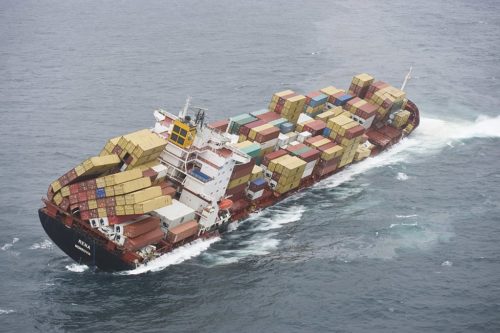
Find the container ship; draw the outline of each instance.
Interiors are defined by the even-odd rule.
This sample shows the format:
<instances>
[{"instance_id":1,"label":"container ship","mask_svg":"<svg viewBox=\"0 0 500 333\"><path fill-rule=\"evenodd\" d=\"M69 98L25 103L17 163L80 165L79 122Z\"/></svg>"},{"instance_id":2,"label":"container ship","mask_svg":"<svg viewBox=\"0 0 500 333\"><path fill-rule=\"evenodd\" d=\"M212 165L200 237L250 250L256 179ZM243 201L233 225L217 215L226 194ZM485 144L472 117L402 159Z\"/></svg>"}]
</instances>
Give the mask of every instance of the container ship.
<instances>
[{"instance_id":1,"label":"container ship","mask_svg":"<svg viewBox=\"0 0 500 333\"><path fill-rule=\"evenodd\" d=\"M274 204L353 164L358 163L387 149L412 132L419 124L419 112L417 106L409 100L403 90L409 75L400 89L364 73L354 76L347 91L331 86L303 95L290 90L274 93L267 109L238 115L225 120L206 122L206 109L189 107L189 97L184 107L177 115L161 110L154 111L155 126L110 139L98 155L87 159L50 184L39 215L44 230L56 245L75 261L105 271L131 270L196 239L215 237L227 230L229 223L247 218L249 214Z\"/></svg>"}]
</instances>

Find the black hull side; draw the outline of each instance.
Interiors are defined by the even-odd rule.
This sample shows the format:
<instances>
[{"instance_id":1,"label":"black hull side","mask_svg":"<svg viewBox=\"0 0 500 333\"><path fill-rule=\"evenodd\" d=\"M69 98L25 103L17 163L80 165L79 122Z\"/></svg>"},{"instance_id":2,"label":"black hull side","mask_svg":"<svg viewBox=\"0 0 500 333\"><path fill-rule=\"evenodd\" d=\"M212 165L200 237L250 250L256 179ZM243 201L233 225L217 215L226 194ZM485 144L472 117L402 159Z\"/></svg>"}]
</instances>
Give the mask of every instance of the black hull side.
<instances>
[{"instance_id":1,"label":"black hull side","mask_svg":"<svg viewBox=\"0 0 500 333\"><path fill-rule=\"evenodd\" d=\"M118 271L129 270L136 267L122 260L119 255L114 253L106 248L89 235L75 227L68 227L59 220L48 215L41 209L39 209L39 217L42 225L46 233L55 244L69 256L78 263L87 265L91 267L96 267L104 271Z\"/></svg>"}]
</instances>

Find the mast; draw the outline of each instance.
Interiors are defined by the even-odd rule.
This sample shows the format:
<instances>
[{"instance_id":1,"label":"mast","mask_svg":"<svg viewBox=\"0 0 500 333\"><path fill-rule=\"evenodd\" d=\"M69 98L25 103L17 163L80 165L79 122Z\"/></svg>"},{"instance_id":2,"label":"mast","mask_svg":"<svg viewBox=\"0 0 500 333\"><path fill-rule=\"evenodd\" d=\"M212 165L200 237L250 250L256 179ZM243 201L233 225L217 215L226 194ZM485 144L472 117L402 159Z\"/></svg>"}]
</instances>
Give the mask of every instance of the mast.
<instances>
[{"instance_id":1,"label":"mast","mask_svg":"<svg viewBox=\"0 0 500 333\"><path fill-rule=\"evenodd\" d=\"M411 75L412 70L412 66L411 65L409 71L405 77L405 78L400 90L404 91L404 89L408 81L412 78Z\"/></svg>"}]
</instances>

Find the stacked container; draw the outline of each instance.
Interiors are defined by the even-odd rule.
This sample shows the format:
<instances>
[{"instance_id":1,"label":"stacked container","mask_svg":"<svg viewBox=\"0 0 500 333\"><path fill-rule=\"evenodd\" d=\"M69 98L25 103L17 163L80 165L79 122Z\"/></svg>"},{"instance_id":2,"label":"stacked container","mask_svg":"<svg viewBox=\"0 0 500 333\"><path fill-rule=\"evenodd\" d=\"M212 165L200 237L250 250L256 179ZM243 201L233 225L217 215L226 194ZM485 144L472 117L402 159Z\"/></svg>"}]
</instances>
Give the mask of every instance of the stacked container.
<instances>
[{"instance_id":1,"label":"stacked container","mask_svg":"<svg viewBox=\"0 0 500 333\"><path fill-rule=\"evenodd\" d=\"M349 92L351 95L355 95L361 98L364 98L370 86L374 81L373 77L365 73L362 73L357 75L353 77L351 84L349 88Z\"/></svg>"},{"instance_id":2,"label":"stacked container","mask_svg":"<svg viewBox=\"0 0 500 333\"><path fill-rule=\"evenodd\" d=\"M362 136L365 131L364 127L360 125L355 121L343 115L329 119L328 127L331 129L330 138L340 145L344 148L343 154L338 167L342 167L352 162L358 146L362 139Z\"/></svg>"},{"instance_id":3,"label":"stacked container","mask_svg":"<svg viewBox=\"0 0 500 333\"><path fill-rule=\"evenodd\" d=\"M304 113L308 115L313 118L317 115L323 112L324 112L328 98L328 96L319 91L315 92L312 92L306 95L306 100L304 108Z\"/></svg>"},{"instance_id":4,"label":"stacked container","mask_svg":"<svg viewBox=\"0 0 500 333\"><path fill-rule=\"evenodd\" d=\"M285 193L298 187L299 185L307 163L298 157L286 154L270 161L266 171L272 174L269 184L275 191L281 194Z\"/></svg>"},{"instance_id":5,"label":"stacked container","mask_svg":"<svg viewBox=\"0 0 500 333\"><path fill-rule=\"evenodd\" d=\"M257 118L249 114L245 113L234 117L229 118L228 133L238 135L240 130L240 127L257 120Z\"/></svg>"},{"instance_id":6,"label":"stacked container","mask_svg":"<svg viewBox=\"0 0 500 333\"><path fill-rule=\"evenodd\" d=\"M296 94L290 90L286 90L273 95L271 102L269 106L269 110L275 112L279 114L284 118L295 124L297 121L299 116L303 109L305 104L306 98L305 96Z\"/></svg>"}]
</instances>

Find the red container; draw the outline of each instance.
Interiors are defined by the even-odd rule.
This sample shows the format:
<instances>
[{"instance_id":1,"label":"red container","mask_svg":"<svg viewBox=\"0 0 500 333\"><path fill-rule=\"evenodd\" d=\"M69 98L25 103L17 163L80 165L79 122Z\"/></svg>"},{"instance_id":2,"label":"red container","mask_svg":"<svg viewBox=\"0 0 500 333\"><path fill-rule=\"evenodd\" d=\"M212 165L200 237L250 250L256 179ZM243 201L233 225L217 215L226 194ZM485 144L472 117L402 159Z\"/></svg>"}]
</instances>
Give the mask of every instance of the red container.
<instances>
[{"instance_id":1,"label":"red container","mask_svg":"<svg viewBox=\"0 0 500 333\"><path fill-rule=\"evenodd\" d=\"M78 197L78 195L76 194L70 194L69 198L69 202L70 204L74 204L79 202Z\"/></svg>"},{"instance_id":2,"label":"red container","mask_svg":"<svg viewBox=\"0 0 500 333\"><path fill-rule=\"evenodd\" d=\"M85 220L89 220L91 218L90 213L89 211L84 211L80 210L80 219Z\"/></svg>"},{"instance_id":3,"label":"red container","mask_svg":"<svg viewBox=\"0 0 500 333\"><path fill-rule=\"evenodd\" d=\"M314 136L305 140L304 143L309 146L316 142L324 139L325 137L321 135L317 135L315 136Z\"/></svg>"},{"instance_id":4,"label":"red container","mask_svg":"<svg viewBox=\"0 0 500 333\"><path fill-rule=\"evenodd\" d=\"M219 131L221 132L225 132L227 129L229 120L220 120L209 124L208 127Z\"/></svg>"},{"instance_id":5,"label":"red container","mask_svg":"<svg viewBox=\"0 0 500 333\"><path fill-rule=\"evenodd\" d=\"M69 185L70 194L75 194L79 192L79 184L73 184Z\"/></svg>"},{"instance_id":6,"label":"red container","mask_svg":"<svg viewBox=\"0 0 500 333\"><path fill-rule=\"evenodd\" d=\"M95 189L91 190L86 191L87 195L87 200L95 200L96 198L96 196Z\"/></svg>"},{"instance_id":7,"label":"red container","mask_svg":"<svg viewBox=\"0 0 500 333\"><path fill-rule=\"evenodd\" d=\"M67 174L69 182L73 181L74 180L78 177L76 172L75 169L71 169Z\"/></svg>"},{"instance_id":8,"label":"red container","mask_svg":"<svg viewBox=\"0 0 500 333\"><path fill-rule=\"evenodd\" d=\"M371 130L366 133L369 141L373 144L380 147L385 148L389 143L390 145L391 140L390 138L379 132L374 130Z\"/></svg>"},{"instance_id":9,"label":"red container","mask_svg":"<svg viewBox=\"0 0 500 333\"><path fill-rule=\"evenodd\" d=\"M242 184L237 186L233 188L229 189L226 191L226 195L231 195L236 196L236 194L239 194L244 192L246 188L247 184L245 183Z\"/></svg>"},{"instance_id":10,"label":"red container","mask_svg":"<svg viewBox=\"0 0 500 333\"><path fill-rule=\"evenodd\" d=\"M313 161L319 159L320 155L321 155L320 151L317 150L313 148L310 149L310 150L298 156L301 158L301 159L308 163Z\"/></svg>"},{"instance_id":11,"label":"red container","mask_svg":"<svg viewBox=\"0 0 500 333\"><path fill-rule=\"evenodd\" d=\"M98 218L99 216L97 209L91 209L90 211L89 209L90 218Z\"/></svg>"},{"instance_id":12,"label":"red container","mask_svg":"<svg viewBox=\"0 0 500 333\"><path fill-rule=\"evenodd\" d=\"M309 101L310 102L312 98L316 97L322 94L320 91L313 91L315 92L311 92L306 95L306 100L305 104L309 105Z\"/></svg>"},{"instance_id":13,"label":"red container","mask_svg":"<svg viewBox=\"0 0 500 333\"><path fill-rule=\"evenodd\" d=\"M352 139L363 135L365 131L365 129L363 126L359 125L356 126L345 131L345 137L348 139Z\"/></svg>"},{"instance_id":14,"label":"red container","mask_svg":"<svg viewBox=\"0 0 500 333\"><path fill-rule=\"evenodd\" d=\"M250 174L253 169L255 165L255 160L251 158L251 161L245 164L240 165L236 165L233 170L233 172L230 179L232 180L235 179L240 178L249 174Z\"/></svg>"},{"instance_id":15,"label":"red container","mask_svg":"<svg viewBox=\"0 0 500 333\"><path fill-rule=\"evenodd\" d=\"M154 170L150 168L143 171L143 177L147 177L150 178L151 181L154 181L158 175L158 173Z\"/></svg>"},{"instance_id":16,"label":"red container","mask_svg":"<svg viewBox=\"0 0 500 333\"><path fill-rule=\"evenodd\" d=\"M274 109L274 112L278 114L282 114L281 113L283 109L283 105L276 105Z\"/></svg>"},{"instance_id":17,"label":"red container","mask_svg":"<svg viewBox=\"0 0 500 333\"><path fill-rule=\"evenodd\" d=\"M95 200L97 201L97 207L100 208L106 208L106 198L103 198Z\"/></svg>"},{"instance_id":18,"label":"red container","mask_svg":"<svg viewBox=\"0 0 500 333\"><path fill-rule=\"evenodd\" d=\"M351 100L347 101L345 105L345 109L349 109L356 103L362 100L360 99L362 98L356 97L352 98Z\"/></svg>"},{"instance_id":19,"label":"red container","mask_svg":"<svg viewBox=\"0 0 500 333\"><path fill-rule=\"evenodd\" d=\"M96 184L96 180L94 179L93 179L86 181L87 189L88 190L95 190L97 188Z\"/></svg>"},{"instance_id":20,"label":"red container","mask_svg":"<svg viewBox=\"0 0 500 333\"><path fill-rule=\"evenodd\" d=\"M278 114L274 112L267 112L260 115L257 115L256 117L261 120L265 121L267 123L272 122L270 121L276 120L282 117Z\"/></svg>"},{"instance_id":21,"label":"red container","mask_svg":"<svg viewBox=\"0 0 500 333\"><path fill-rule=\"evenodd\" d=\"M402 133L401 131L395 128L385 125L387 126L382 127L379 131L380 132L391 139L392 142L396 141L401 137Z\"/></svg>"},{"instance_id":22,"label":"red container","mask_svg":"<svg viewBox=\"0 0 500 333\"><path fill-rule=\"evenodd\" d=\"M264 155L263 162L262 164L266 166L268 166L270 161L280 157L288 154L288 152L287 151L283 149L279 149L279 150Z\"/></svg>"},{"instance_id":23,"label":"red container","mask_svg":"<svg viewBox=\"0 0 500 333\"><path fill-rule=\"evenodd\" d=\"M109 224L112 225L127 222L133 219L140 217L142 215L128 215L124 216L107 216Z\"/></svg>"},{"instance_id":24,"label":"red container","mask_svg":"<svg viewBox=\"0 0 500 333\"><path fill-rule=\"evenodd\" d=\"M376 115L378 107L378 106L375 105L370 103L366 103L368 104L365 104L359 108L358 109L355 114L364 119L368 119L373 116Z\"/></svg>"},{"instance_id":25,"label":"red container","mask_svg":"<svg viewBox=\"0 0 500 333\"><path fill-rule=\"evenodd\" d=\"M82 201L84 202L80 202L78 205L80 211L85 211L89 210L88 201Z\"/></svg>"},{"instance_id":26,"label":"red container","mask_svg":"<svg viewBox=\"0 0 500 333\"><path fill-rule=\"evenodd\" d=\"M318 149L322 152L324 152L326 150L335 146L337 146L337 143L336 143L332 141L331 142L319 147Z\"/></svg>"},{"instance_id":27,"label":"red container","mask_svg":"<svg viewBox=\"0 0 500 333\"><path fill-rule=\"evenodd\" d=\"M373 83L369 86L368 92L374 93L384 88L389 86L390 85L382 81L377 81Z\"/></svg>"},{"instance_id":28,"label":"red container","mask_svg":"<svg viewBox=\"0 0 500 333\"><path fill-rule=\"evenodd\" d=\"M172 244L174 244L183 240L189 237L196 235L198 232L198 224L196 221L192 220L179 225L170 229L168 233L167 238Z\"/></svg>"},{"instance_id":29,"label":"red container","mask_svg":"<svg viewBox=\"0 0 500 333\"><path fill-rule=\"evenodd\" d=\"M151 231L158 228L160 225L160 218L156 217L148 217L142 220L129 224L123 226L123 235L130 238L134 238Z\"/></svg>"},{"instance_id":30,"label":"red container","mask_svg":"<svg viewBox=\"0 0 500 333\"><path fill-rule=\"evenodd\" d=\"M268 123L262 120L257 120L253 122L252 122L240 127L239 135L240 134L247 136L248 136L251 129L262 125L266 124Z\"/></svg>"},{"instance_id":31,"label":"red container","mask_svg":"<svg viewBox=\"0 0 500 333\"><path fill-rule=\"evenodd\" d=\"M60 208L66 211L69 207L70 203L68 199L69 198L63 198L63 200L59 206L62 207Z\"/></svg>"},{"instance_id":32,"label":"red container","mask_svg":"<svg viewBox=\"0 0 500 333\"><path fill-rule=\"evenodd\" d=\"M79 182L78 184L77 182L78 188L78 192L87 191L88 189L86 182Z\"/></svg>"},{"instance_id":33,"label":"red container","mask_svg":"<svg viewBox=\"0 0 500 333\"><path fill-rule=\"evenodd\" d=\"M106 207L106 210L107 216L114 216L116 215L116 211L114 206L110 207Z\"/></svg>"},{"instance_id":34,"label":"red container","mask_svg":"<svg viewBox=\"0 0 500 333\"><path fill-rule=\"evenodd\" d=\"M256 135L255 140L256 142L260 143L267 142L271 140L275 139L279 136L280 132L279 128L273 126L273 127L262 131Z\"/></svg>"},{"instance_id":35,"label":"red container","mask_svg":"<svg viewBox=\"0 0 500 333\"><path fill-rule=\"evenodd\" d=\"M321 134L324 129L325 127L326 129L326 123L320 120L315 120L313 121L308 123L304 125L303 130L303 131L307 131L311 133L312 133L313 136Z\"/></svg>"},{"instance_id":36,"label":"red container","mask_svg":"<svg viewBox=\"0 0 500 333\"><path fill-rule=\"evenodd\" d=\"M117 146L115 146L112 151L113 154L120 155L123 151L123 149L121 147Z\"/></svg>"},{"instance_id":37,"label":"red container","mask_svg":"<svg viewBox=\"0 0 500 333\"><path fill-rule=\"evenodd\" d=\"M279 98L277 104L280 105L284 105L287 99L288 99L292 97L298 95L295 93L290 93L290 94L280 97Z\"/></svg>"},{"instance_id":38,"label":"red container","mask_svg":"<svg viewBox=\"0 0 500 333\"><path fill-rule=\"evenodd\" d=\"M163 239L165 235L159 226L158 228L148 232L135 238L127 238L124 244L124 248L130 251L136 251L148 245L154 244L158 243L161 239Z\"/></svg>"},{"instance_id":39,"label":"red container","mask_svg":"<svg viewBox=\"0 0 500 333\"><path fill-rule=\"evenodd\" d=\"M111 207L116 206L116 202L115 197L110 197L108 198L104 198L106 206L107 207ZM100 200L102 200L101 198Z\"/></svg>"},{"instance_id":40,"label":"red container","mask_svg":"<svg viewBox=\"0 0 500 333\"><path fill-rule=\"evenodd\" d=\"M168 195L172 197L175 197L176 192L175 188L168 186L170 187L166 187L162 188L162 195Z\"/></svg>"}]
</instances>

